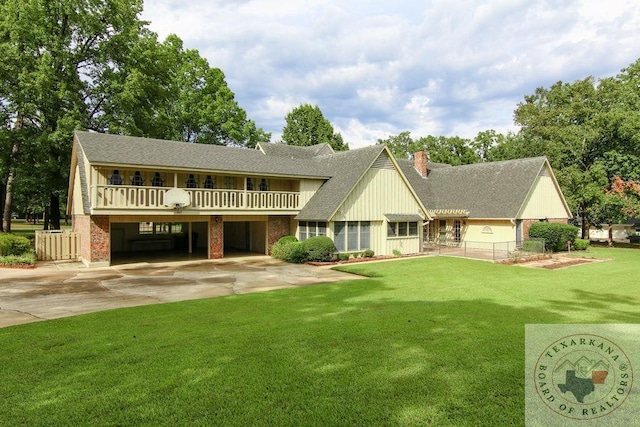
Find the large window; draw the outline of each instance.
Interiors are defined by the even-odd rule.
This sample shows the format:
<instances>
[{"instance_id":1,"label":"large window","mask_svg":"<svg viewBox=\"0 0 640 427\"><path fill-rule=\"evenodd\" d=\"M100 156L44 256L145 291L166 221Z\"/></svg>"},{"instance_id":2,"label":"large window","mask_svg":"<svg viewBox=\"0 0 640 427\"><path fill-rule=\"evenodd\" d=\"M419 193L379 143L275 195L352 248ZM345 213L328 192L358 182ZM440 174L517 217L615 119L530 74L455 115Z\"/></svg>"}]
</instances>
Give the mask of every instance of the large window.
<instances>
[{"instance_id":1,"label":"large window","mask_svg":"<svg viewBox=\"0 0 640 427\"><path fill-rule=\"evenodd\" d=\"M304 221L299 221L299 229L300 241L304 241L308 238L316 236L326 236L326 222Z\"/></svg>"},{"instance_id":2,"label":"large window","mask_svg":"<svg viewBox=\"0 0 640 427\"><path fill-rule=\"evenodd\" d=\"M350 221L346 222L340 221L334 223L334 243L338 251L342 252L349 251L359 251L369 249L371 244L370 239L370 221Z\"/></svg>"},{"instance_id":3,"label":"large window","mask_svg":"<svg viewBox=\"0 0 640 427\"><path fill-rule=\"evenodd\" d=\"M156 222L140 222L139 225L139 235L148 235L179 234L183 233L183 223L170 223L164 222L160 223Z\"/></svg>"},{"instance_id":4,"label":"large window","mask_svg":"<svg viewBox=\"0 0 640 427\"><path fill-rule=\"evenodd\" d=\"M418 237L418 222L403 222L388 222L387 227L387 237Z\"/></svg>"}]
</instances>

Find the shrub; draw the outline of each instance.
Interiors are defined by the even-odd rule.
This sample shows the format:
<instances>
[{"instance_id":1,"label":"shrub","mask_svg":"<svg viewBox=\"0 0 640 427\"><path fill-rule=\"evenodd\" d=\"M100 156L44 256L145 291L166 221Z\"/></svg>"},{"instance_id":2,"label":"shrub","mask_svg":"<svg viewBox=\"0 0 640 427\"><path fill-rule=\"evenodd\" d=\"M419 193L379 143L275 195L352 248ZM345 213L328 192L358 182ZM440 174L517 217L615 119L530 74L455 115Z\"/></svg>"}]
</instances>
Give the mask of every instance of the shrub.
<instances>
[{"instance_id":1,"label":"shrub","mask_svg":"<svg viewBox=\"0 0 640 427\"><path fill-rule=\"evenodd\" d=\"M332 261L334 252L336 249L333 242L329 237L323 236L315 236L309 238L302 243L307 255L307 260L311 261L326 262Z\"/></svg>"},{"instance_id":2,"label":"shrub","mask_svg":"<svg viewBox=\"0 0 640 427\"><path fill-rule=\"evenodd\" d=\"M304 263L307 259L307 253L304 246L303 242L291 241L284 246L283 260L290 263Z\"/></svg>"},{"instance_id":3,"label":"shrub","mask_svg":"<svg viewBox=\"0 0 640 427\"><path fill-rule=\"evenodd\" d=\"M539 253L543 253L544 247L544 241L542 240L526 240L523 242L522 249L520 249L524 252Z\"/></svg>"},{"instance_id":4,"label":"shrub","mask_svg":"<svg viewBox=\"0 0 640 427\"><path fill-rule=\"evenodd\" d=\"M369 258L373 257L375 253L374 252L373 250L369 249L368 249L364 251L364 257Z\"/></svg>"},{"instance_id":5,"label":"shrub","mask_svg":"<svg viewBox=\"0 0 640 427\"><path fill-rule=\"evenodd\" d=\"M14 255L0 256L0 265L8 266L23 265L34 265L36 262L36 256L34 252L30 250L30 251L24 253L19 255Z\"/></svg>"},{"instance_id":6,"label":"shrub","mask_svg":"<svg viewBox=\"0 0 640 427\"><path fill-rule=\"evenodd\" d=\"M31 250L31 242L26 237L9 234L0 234L0 256L7 256L14 255L18 256L26 253Z\"/></svg>"},{"instance_id":7,"label":"shrub","mask_svg":"<svg viewBox=\"0 0 640 427\"><path fill-rule=\"evenodd\" d=\"M271 255L273 258L285 260L286 247L290 244L294 242L299 242L295 236L284 236L277 241L271 248Z\"/></svg>"},{"instance_id":8,"label":"shrub","mask_svg":"<svg viewBox=\"0 0 640 427\"><path fill-rule=\"evenodd\" d=\"M339 253L338 255L338 259L341 261L345 261L349 259L350 258L350 254L348 253Z\"/></svg>"},{"instance_id":9,"label":"shrub","mask_svg":"<svg viewBox=\"0 0 640 427\"><path fill-rule=\"evenodd\" d=\"M398 249L395 249L392 251L394 256L397 257L403 256L402 255L401 251L398 250Z\"/></svg>"},{"instance_id":10,"label":"shrub","mask_svg":"<svg viewBox=\"0 0 640 427\"><path fill-rule=\"evenodd\" d=\"M576 250L586 250L589 246L590 242L586 239L574 239L572 247Z\"/></svg>"},{"instance_id":11,"label":"shrub","mask_svg":"<svg viewBox=\"0 0 640 427\"><path fill-rule=\"evenodd\" d=\"M539 222L532 225L529 230L529 236L532 238L539 238L544 239L546 250L554 252L568 249L567 248L567 241L576 241L579 229L573 225L552 223L543 222Z\"/></svg>"}]
</instances>

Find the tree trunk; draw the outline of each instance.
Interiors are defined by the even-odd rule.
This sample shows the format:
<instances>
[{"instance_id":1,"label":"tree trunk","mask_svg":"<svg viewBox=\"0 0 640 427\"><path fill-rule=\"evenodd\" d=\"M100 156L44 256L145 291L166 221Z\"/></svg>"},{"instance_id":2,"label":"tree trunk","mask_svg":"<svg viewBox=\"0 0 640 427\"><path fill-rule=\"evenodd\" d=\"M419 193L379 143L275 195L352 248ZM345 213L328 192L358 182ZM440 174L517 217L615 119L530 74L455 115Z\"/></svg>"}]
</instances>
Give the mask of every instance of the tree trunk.
<instances>
[{"instance_id":1,"label":"tree trunk","mask_svg":"<svg viewBox=\"0 0 640 427\"><path fill-rule=\"evenodd\" d=\"M50 196L50 211L48 217L48 221L49 225L48 229L53 230L61 230L60 217L60 208L59 197L57 194L51 193Z\"/></svg>"},{"instance_id":2,"label":"tree trunk","mask_svg":"<svg viewBox=\"0 0 640 427\"><path fill-rule=\"evenodd\" d=\"M15 177L15 165L16 161L15 157L19 150L19 140L16 138L12 146L9 169L5 190L5 199L2 222L2 228L5 233L11 233L12 194L13 196L12 188ZM23 121L23 114L18 112L14 129L15 131L19 131L22 127Z\"/></svg>"},{"instance_id":3,"label":"tree trunk","mask_svg":"<svg viewBox=\"0 0 640 427\"><path fill-rule=\"evenodd\" d=\"M609 247L613 247L613 225L611 224L609 224L608 233L608 245Z\"/></svg>"}]
</instances>

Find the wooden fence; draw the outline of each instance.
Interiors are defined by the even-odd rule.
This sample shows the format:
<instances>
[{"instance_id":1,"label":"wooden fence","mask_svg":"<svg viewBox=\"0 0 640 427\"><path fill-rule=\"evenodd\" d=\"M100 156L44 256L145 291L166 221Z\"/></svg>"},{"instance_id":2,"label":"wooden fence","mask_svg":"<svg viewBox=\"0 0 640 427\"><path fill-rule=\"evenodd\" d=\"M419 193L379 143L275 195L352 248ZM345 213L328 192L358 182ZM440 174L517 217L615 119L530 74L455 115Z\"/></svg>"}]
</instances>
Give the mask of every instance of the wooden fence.
<instances>
[{"instance_id":1,"label":"wooden fence","mask_svg":"<svg viewBox=\"0 0 640 427\"><path fill-rule=\"evenodd\" d=\"M75 260L80 258L80 236L77 232L73 232L53 230L54 231L36 231L35 236L35 243L36 255L38 260Z\"/></svg>"}]
</instances>

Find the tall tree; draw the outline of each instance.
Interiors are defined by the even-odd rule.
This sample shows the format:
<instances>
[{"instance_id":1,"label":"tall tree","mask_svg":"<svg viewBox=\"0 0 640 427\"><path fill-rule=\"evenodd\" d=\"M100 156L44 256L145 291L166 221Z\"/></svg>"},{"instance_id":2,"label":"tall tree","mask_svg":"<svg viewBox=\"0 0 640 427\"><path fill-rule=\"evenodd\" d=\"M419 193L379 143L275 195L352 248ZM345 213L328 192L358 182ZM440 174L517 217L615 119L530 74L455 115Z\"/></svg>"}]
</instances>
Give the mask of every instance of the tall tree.
<instances>
[{"instance_id":1,"label":"tall tree","mask_svg":"<svg viewBox=\"0 0 640 427\"><path fill-rule=\"evenodd\" d=\"M319 107L308 104L304 104L289 111L285 119L286 123L283 129L282 142L289 145L305 146L309 146L322 143L329 143L332 148L337 151L341 151L348 150L348 144L345 144L341 135L335 132L333 127L329 121L324 117Z\"/></svg>"}]
</instances>

